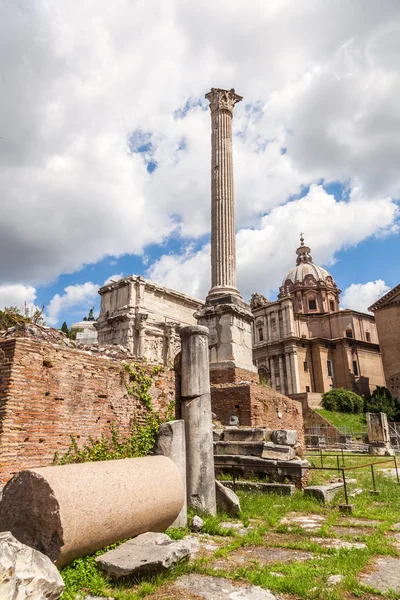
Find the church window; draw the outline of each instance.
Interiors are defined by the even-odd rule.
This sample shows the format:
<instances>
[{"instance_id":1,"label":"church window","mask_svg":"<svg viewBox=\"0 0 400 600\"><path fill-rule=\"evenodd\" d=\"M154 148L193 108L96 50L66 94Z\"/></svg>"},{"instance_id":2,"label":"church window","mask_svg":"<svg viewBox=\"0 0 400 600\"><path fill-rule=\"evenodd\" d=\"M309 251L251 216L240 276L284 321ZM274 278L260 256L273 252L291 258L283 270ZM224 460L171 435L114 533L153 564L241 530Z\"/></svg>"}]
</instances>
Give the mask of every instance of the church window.
<instances>
[{"instance_id":1,"label":"church window","mask_svg":"<svg viewBox=\"0 0 400 600\"><path fill-rule=\"evenodd\" d=\"M308 303L309 310L316 310L317 308L316 300L314 299L310 299L309 298Z\"/></svg>"},{"instance_id":2,"label":"church window","mask_svg":"<svg viewBox=\"0 0 400 600\"><path fill-rule=\"evenodd\" d=\"M334 301L332 300L329 301L330 309L333 312L335 309Z\"/></svg>"},{"instance_id":3,"label":"church window","mask_svg":"<svg viewBox=\"0 0 400 600\"><path fill-rule=\"evenodd\" d=\"M356 377L359 376L358 365L356 360L351 361L353 362L353 372Z\"/></svg>"},{"instance_id":4,"label":"church window","mask_svg":"<svg viewBox=\"0 0 400 600\"><path fill-rule=\"evenodd\" d=\"M262 342L264 339L263 329L259 327L258 332L259 341Z\"/></svg>"},{"instance_id":5,"label":"church window","mask_svg":"<svg viewBox=\"0 0 400 600\"><path fill-rule=\"evenodd\" d=\"M307 372L308 370L308 366L307 361L304 361L303 365L304 367L304 372Z\"/></svg>"},{"instance_id":6,"label":"church window","mask_svg":"<svg viewBox=\"0 0 400 600\"><path fill-rule=\"evenodd\" d=\"M310 386L306 386L306 392L310 392Z\"/></svg>"},{"instance_id":7,"label":"church window","mask_svg":"<svg viewBox=\"0 0 400 600\"><path fill-rule=\"evenodd\" d=\"M349 338L353 338L353 333L351 328L347 328L349 329L346 329L346 337Z\"/></svg>"},{"instance_id":8,"label":"church window","mask_svg":"<svg viewBox=\"0 0 400 600\"><path fill-rule=\"evenodd\" d=\"M367 342L371 342L371 337L369 332L367 330L366 335L366 340Z\"/></svg>"},{"instance_id":9,"label":"church window","mask_svg":"<svg viewBox=\"0 0 400 600\"><path fill-rule=\"evenodd\" d=\"M332 362L331 360L327 360L327 369L328 375L329 377L333 377Z\"/></svg>"}]
</instances>

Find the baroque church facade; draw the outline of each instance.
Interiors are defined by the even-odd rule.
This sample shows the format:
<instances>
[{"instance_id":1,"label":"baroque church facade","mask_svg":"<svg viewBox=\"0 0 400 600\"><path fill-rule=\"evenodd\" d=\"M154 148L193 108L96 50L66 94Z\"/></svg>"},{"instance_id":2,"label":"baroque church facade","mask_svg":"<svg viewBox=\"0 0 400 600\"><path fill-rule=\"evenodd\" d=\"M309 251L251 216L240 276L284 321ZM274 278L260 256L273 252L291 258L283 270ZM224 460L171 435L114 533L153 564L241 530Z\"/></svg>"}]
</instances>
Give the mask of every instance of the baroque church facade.
<instances>
[{"instance_id":1,"label":"baroque church facade","mask_svg":"<svg viewBox=\"0 0 400 600\"><path fill-rule=\"evenodd\" d=\"M343 387L366 395L378 385L385 385L385 381L375 320L372 315L348 309L340 310L340 291L329 272L313 262L310 249L301 236L301 245L296 251L297 256L296 265L284 276L277 300L270 302L260 294L253 294L250 305L254 317L253 332L253 358L261 379L270 383L273 388L288 396L309 393L323 393L334 387Z\"/></svg>"}]
</instances>

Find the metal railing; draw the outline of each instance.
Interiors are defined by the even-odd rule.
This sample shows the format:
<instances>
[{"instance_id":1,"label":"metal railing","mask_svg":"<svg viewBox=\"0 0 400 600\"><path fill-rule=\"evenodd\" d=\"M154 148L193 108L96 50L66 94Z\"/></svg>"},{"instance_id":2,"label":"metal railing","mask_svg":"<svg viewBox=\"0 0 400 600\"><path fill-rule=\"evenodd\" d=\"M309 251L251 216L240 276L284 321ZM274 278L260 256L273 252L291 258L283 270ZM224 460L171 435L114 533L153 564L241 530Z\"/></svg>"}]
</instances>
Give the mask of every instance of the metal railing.
<instances>
[{"instance_id":1,"label":"metal railing","mask_svg":"<svg viewBox=\"0 0 400 600\"><path fill-rule=\"evenodd\" d=\"M304 472L311 471L331 471L341 473L344 490L346 505L349 505L349 501L348 484L346 480L346 472L365 468L369 467L371 471L372 488L371 493L377 494L379 492L376 487L375 471L374 466L391 463L394 467L396 474L397 483L400 484L400 475L396 456L391 457L383 460L368 462L361 465L345 466L344 460L347 456L354 458L354 454L344 454L344 452L337 454L322 454L320 453L321 466L311 465L309 466L289 465L285 462L284 470L293 469L301 470L302 477ZM277 477L279 474L279 464L257 465L253 467L249 465L240 465L228 462L218 461L218 456L214 456L214 460L215 468L224 470L232 473L232 483L233 491L236 492L236 482L243 471L266 472L270 473L275 470L270 468L274 466ZM323 459L329 457L336 457L337 467L329 467L323 466ZM340 458L343 464L340 467Z\"/></svg>"}]
</instances>

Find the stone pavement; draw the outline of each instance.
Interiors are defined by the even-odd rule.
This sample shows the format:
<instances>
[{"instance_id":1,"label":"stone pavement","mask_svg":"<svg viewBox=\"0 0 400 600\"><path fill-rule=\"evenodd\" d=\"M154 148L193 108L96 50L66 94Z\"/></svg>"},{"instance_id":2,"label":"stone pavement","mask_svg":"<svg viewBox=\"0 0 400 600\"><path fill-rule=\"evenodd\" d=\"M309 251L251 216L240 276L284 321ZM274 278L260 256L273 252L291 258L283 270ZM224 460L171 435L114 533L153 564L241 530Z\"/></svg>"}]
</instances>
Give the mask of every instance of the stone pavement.
<instances>
[{"instance_id":1,"label":"stone pavement","mask_svg":"<svg viewBox=\"0 0 400 600\"><path fill-rule=\"evenodd\" d=\"M360 578L361 583L371 586L384 593L391 591L400 592L400 558L390 557L385 556L377 559L372 566L372 570L368 573L364 573Z\"/></svg>"},{"instance_id":2,"label":"stone pavement","mask_svg":"<svg viewBox=\"0 0 400 600\"><path fill-rule=\"evenodd\" d=\"M163 590L162 595L155 594L148 597L151 600L163 599L168 598L168 600L277 600L281 598L260 587L242 583L233 582L227 579L223 578L194 574L180 576L174 583Z\"/></svg>"}]
</instances>

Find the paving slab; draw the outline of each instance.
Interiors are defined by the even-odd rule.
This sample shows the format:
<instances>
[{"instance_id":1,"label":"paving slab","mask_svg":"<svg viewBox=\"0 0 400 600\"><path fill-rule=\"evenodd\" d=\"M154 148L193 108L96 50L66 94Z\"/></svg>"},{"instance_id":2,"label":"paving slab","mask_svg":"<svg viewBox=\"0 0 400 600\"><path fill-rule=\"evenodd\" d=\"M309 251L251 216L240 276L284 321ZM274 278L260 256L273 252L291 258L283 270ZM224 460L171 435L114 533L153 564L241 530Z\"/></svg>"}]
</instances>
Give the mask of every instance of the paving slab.
<instances>
[{"instance_id":1,"label":"paving slab","mask_svg":"<svg viewBox=\"0 0 400 600\"><path fill-rule=\"evenodd\" d=\"M342 518L337 521L337 525L348 527L375 527L380 525L383 523L382 521L363 518L355 518L349 517L351 518Z\"/></svg>"},{"instance_id":2,"label":"paving slab","mask_svg":"<svg viewBox=\"0 0 400 600\"><path fill-rule=\"evenodd\" d=\"M207 565L207 566L216 570L231 570L244 565L248 566L251 563L257 562L262 567L268 564L280 563L303 562L311 559L315 557L312 552L286 548L257 546L247 546L233 551L226 557L217 558Z\"/></svg>"},{"instance_id":3,"label":"paving slab","mask_svg":"<svg viewBox=\"0 0 400 600\"><path fill-rule=\"evenodd\" d=\"M324 503L328 503L332 501L337 494L341 492L344 488L344 483L331 483L326 485L319 485L309 486L304 488L304 495L313 497Z\"/></svg>"},{"instance_id":4,"label":"paving slab","mask_svg":"<svg viewBox=\"0 0 400 600\"><path fill-rule=\"evenodd\" d=\"M400 592L400 558L388 557L381 557L375 561L370 572L362 574L360 578L361 583L371 586L382 592L387 593L390 589L396 592Z\"/></svg>"},{"instance_id":5,"label":"paving slab","mask_svg":"<svg viewBox=\"0 0 400 600\"><path fill-rule=\"evenodd\" d=\"M190 556L190 546L185 540L174 541L170 539L168 535L161 533L148 532L140 535L124 543L118 547L99 556L95 560L100 569L104 571L113 578L117 579L121 577L151 575L164 572Z\"/></svg>"},{"instance_id":6,"label":"paving slab","mask_svg":"<svg viewBox=\"0 0 400 600\"><path fill-rule=\"evenodd\" d=\"M332 526L328 532L333 533L337 535L362 536L371 535L371 527L360 527L336 526Z\"/></svg>"},{"instance_id":7,"label":"paving slab","mask_svg":"<svg viewBox=\"0 0 400 600\"><path fill-rule=\"evenodd\" d=\"M295 513L290 513L281 520L281 524L288 525L288 529L291 530L295 526L299 527L307 531L311 531L319 529L323 524L326 520L324 516L316 514L311 514L306 516Z\"/></svg>"},{"instance_id":8,"label":"paving slab","mask_svg":"<svg viewBox=\"0 0 400 600\"><path fill-rule=\"evenodd\" d=\"M274 595L270 592L260 587L242 583L232 582L223 578L193 574L180 576L169 589L177 594L175 596L168 594L168 600L181 600L183 592L193 593L194 597L200 598L206 600L277 600L278 597Z\"/></svg>"},{"instance_id":9,"label":"paving slab","mask_svg":"<svg viewBox=\"0 0 400 600\"><path fill-rule=\"evenodd\" d=\"M332 538L310 538L310 541L318 544L325 548L338 549L365 549L367 544L360 542L350 542L343 540Z\"/></svg>"},{"instance_id":10,"label":"paving slab","mask_svg":"<svg viewBox=\"0 0 400 600\"><path fill-rule=\"evenodd\" d=\"M191 560L207 557L213 555L215 551L219 549L222 544L208 537L191 535L189 535L184 538L184 540L189 546L190 550L190 554Z\"/></svg>"}]
</instances>

